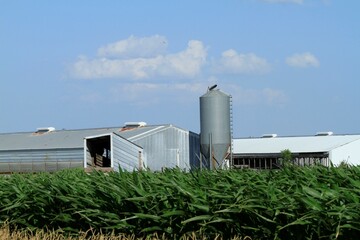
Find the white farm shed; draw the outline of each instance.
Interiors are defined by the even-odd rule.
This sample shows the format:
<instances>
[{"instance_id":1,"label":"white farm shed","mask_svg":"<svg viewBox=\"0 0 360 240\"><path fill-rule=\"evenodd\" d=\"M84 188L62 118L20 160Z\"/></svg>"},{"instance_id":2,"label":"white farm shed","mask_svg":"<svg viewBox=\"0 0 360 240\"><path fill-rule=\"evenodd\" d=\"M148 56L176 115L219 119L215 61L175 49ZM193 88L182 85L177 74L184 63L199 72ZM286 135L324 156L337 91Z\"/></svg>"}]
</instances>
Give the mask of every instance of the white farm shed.
<instances>
[{"instance_id":1,"label":"white farm shed","mask_svg":"<svg viewBox=\"0 0 360 240\"><path fill-rule=\"evenodd\" d=\"M259 138L251 138L233 139L233 163L235 167L256 168L262 169L265 168L278 168L280 163L281 153L284 150L290 150L295 163L299 165L311 165L317 162L328 167L331 163L338 166L342 161L352 165L360 165L360 135L334 135L330 134L318 134L314 136L302 136L278 137L275 135L265 135Z\"/></svg>"}]
</instances>

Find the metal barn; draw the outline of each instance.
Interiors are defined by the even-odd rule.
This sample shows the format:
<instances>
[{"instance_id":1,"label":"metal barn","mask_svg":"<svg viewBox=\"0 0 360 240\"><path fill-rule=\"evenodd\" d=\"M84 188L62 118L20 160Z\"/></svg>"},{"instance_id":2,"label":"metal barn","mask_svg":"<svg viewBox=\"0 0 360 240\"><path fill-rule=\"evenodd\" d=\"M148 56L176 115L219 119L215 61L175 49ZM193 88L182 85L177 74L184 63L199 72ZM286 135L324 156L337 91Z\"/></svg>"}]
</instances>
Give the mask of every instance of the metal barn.
<instances>
[{"instance_id":1,"label":"metal barn","mask_svg":"<svg viewBox=\"0 0 360 240\"><path fill-rule=\"evenodd\" d=\"M124 127L101 128L73 130L56 130L53 128L43 128L39 129L35 132L7 133L0 134L0 173L25 172L55 171L67 168L88 167L98 167L111 168L116 170L120 167L129 170L136 168L147 167L154 171L177 166L184 169L189 169L193 167L199 167L200 143L199 135L179 128L169 124L165 125L126 124Z\"/></svg>"},{"instance_id":2,"label":"metal barn","mask_svg":"<svg viewBox=\"0 0 360 240\"><path fill-rule=\"evenodd\" d=\"M281 164L281 152L284 150L290 150L294 163L301 166L307 165L320 164L327 166L332 165L330 164L338 165L343 162L353 165L360 165L360 135L334 135L330 132L325 134L318 134L314 136L304 136L282 137L278 137L274 134L265 135L259 138L253 138L233 139L233 161L234 167L241 168L247 168L266 169L279 168Z\"/></svg>"}]
</instances>

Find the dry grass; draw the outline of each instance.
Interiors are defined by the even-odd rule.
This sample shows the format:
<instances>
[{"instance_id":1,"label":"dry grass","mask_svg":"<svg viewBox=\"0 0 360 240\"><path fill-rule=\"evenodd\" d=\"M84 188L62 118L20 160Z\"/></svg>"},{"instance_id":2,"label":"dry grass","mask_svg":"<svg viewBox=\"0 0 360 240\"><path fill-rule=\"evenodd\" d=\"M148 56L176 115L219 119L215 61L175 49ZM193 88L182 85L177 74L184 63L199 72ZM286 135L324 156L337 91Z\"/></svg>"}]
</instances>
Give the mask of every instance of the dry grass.
<instances>
[{"instance_id":1,"label":"dry grass","mask_svg":"<svg viewBox=\"0 0 360 240\"><path fill-rule=\"evenodd\" d=\"M25 231L21 231L15 230L16 231L11 231L8 226L3 226L0 230L0 239L3 240L139 240L144 238L137 238L134 236L130 236L122 234L118 235L110 234L112 235L95 234L90 230L87 232L81 233L77 236L67 236L60 232L62 231L47 231L41 230L33 232L29 230ZM194 233L187 236L180 238L183 240L206 240L206 237L199 237ZM164 236L159 236L156 234L145 238L148 240L165 240L168 239ZM239 237L235 237L231 240L251 240L251 237L245 237L243 238ZM213 238L216 240L223 240L220 236Z\"/></svg>"}]
</instances>

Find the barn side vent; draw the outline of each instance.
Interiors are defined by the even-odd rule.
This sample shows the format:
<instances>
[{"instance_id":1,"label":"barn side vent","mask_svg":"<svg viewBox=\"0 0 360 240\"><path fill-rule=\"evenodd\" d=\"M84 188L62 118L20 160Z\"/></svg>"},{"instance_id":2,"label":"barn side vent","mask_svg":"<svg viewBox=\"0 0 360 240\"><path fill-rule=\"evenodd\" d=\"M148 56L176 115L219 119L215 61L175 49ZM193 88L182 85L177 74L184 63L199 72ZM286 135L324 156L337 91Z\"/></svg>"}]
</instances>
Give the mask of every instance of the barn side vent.
<instances>
[{"instance_id":1,"label":"barn side vent","mask_svg":"<svg viewBox=\"0 0 360 240\"><path fill-rule=\"evenodd\" d=\"M263 138L273 138L277 137L277 134L264 134L260 137Z\"/></svg>"},{"instance_id":2,"label":"barn side vent","mask_svg":"<svg viewBox=\"0 0 360 240\"><path fill-rule=\"evenodd\" d=\"M333 135L333 132L329 131L327 132L317 132L315 136L329 136Z\"/></svg>"}]
</instances>

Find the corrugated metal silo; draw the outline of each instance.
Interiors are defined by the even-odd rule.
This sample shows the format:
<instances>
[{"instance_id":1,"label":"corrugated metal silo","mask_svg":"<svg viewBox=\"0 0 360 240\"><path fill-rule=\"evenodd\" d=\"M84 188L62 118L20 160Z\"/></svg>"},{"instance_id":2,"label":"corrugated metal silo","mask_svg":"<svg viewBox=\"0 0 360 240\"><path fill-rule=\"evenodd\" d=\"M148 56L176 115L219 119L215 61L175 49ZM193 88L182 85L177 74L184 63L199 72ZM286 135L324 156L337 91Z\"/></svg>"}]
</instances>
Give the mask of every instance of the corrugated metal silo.
<instances>
[{"instance_id":1,"label":"corrugated metal silo","mask_svg":"<svg viewBox=\"0 0 360 240\"><path fill-rule=\"evenodd\" d=\"M229 149L231 142L230 113L230 95L229 95L217 89L215 84L212 88L211 86L206 93L200 97L200 134L201 152L210 162L211 168L218 168L222 163ZM212 159L210 156L212 151Z\"/></svg>"}]
</instances>

